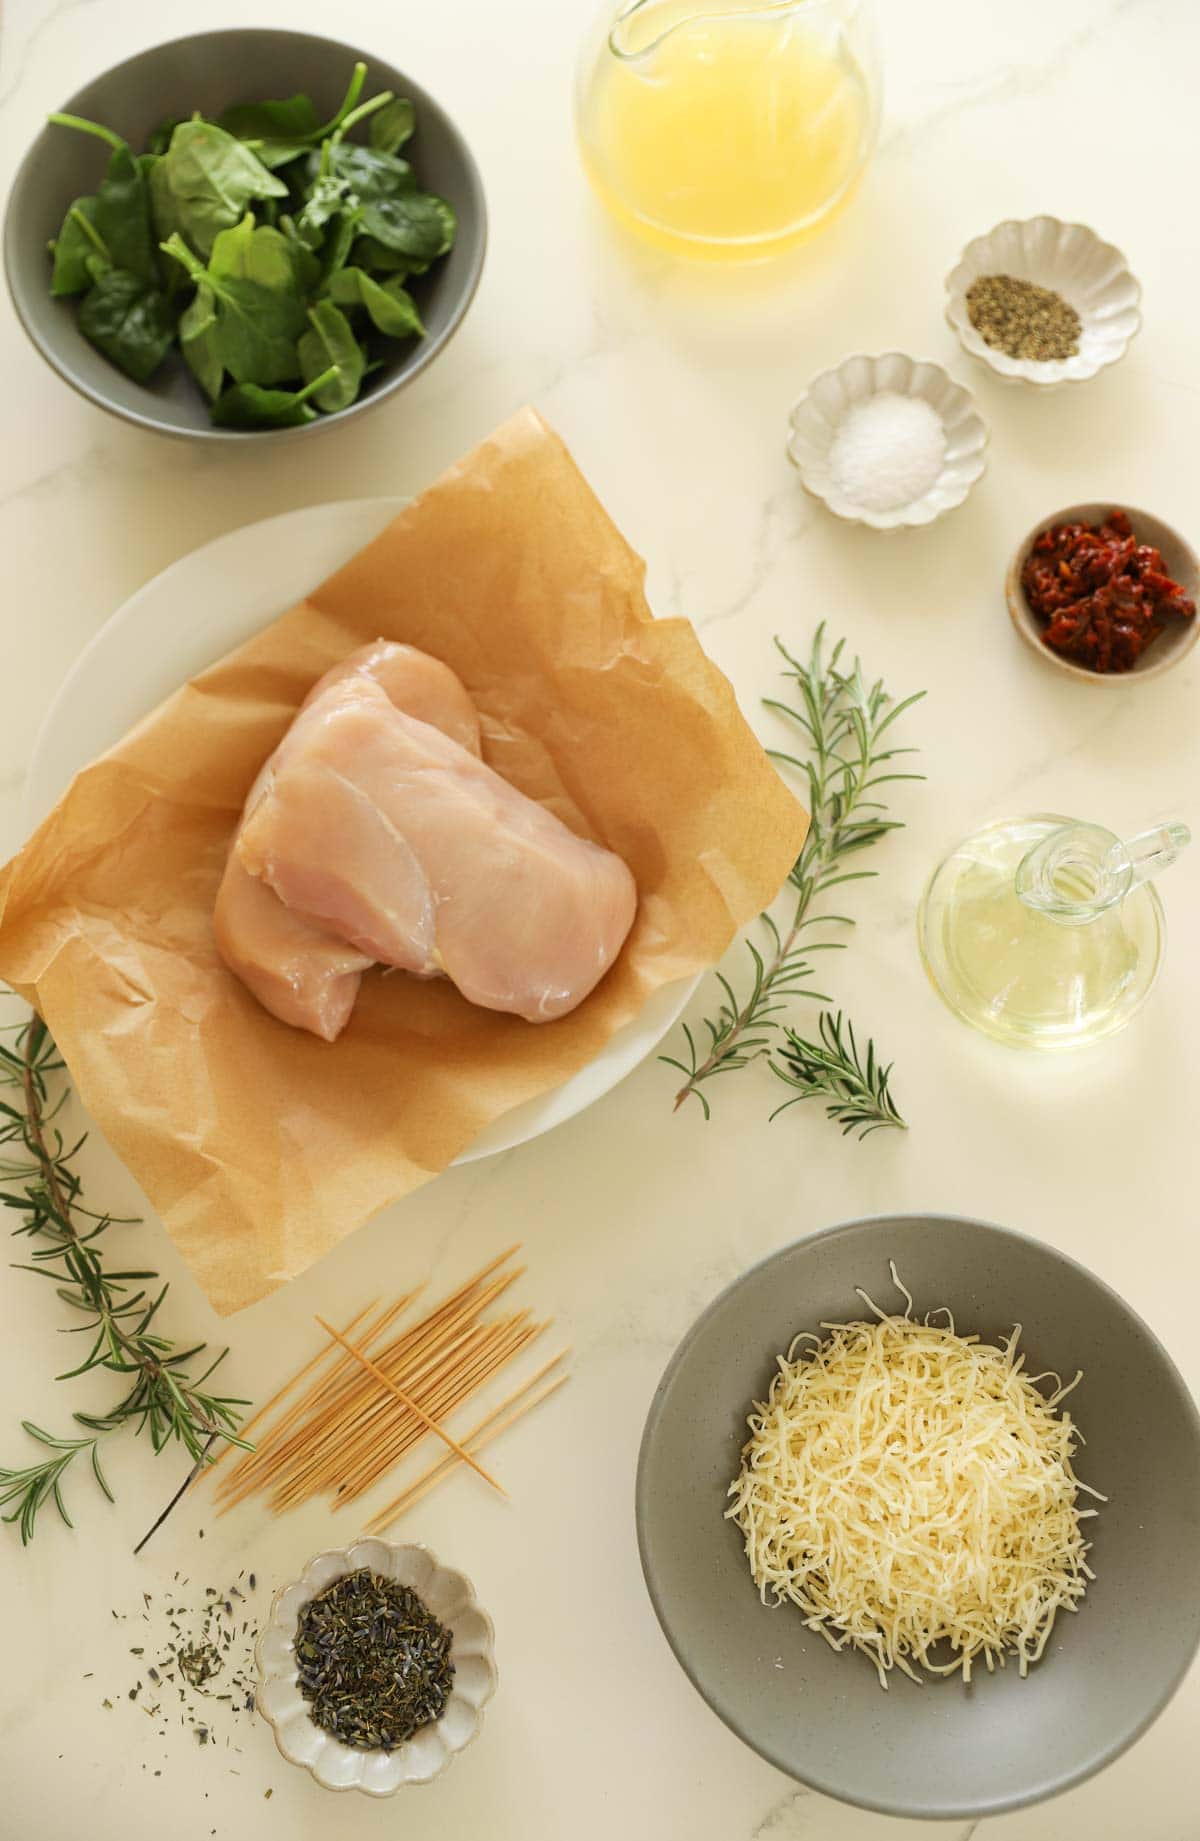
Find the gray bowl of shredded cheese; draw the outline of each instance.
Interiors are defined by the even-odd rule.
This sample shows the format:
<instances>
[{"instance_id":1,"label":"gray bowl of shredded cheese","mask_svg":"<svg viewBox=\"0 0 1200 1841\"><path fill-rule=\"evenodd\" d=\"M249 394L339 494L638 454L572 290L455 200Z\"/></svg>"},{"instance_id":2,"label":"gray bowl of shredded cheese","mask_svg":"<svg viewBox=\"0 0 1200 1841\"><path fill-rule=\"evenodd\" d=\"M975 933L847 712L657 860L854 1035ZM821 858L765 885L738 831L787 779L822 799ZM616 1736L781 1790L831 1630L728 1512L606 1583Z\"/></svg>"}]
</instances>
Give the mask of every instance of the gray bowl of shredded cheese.
<instances>
[{"instance_id":1,"label":"gray bowl of shredded cheese","mask_svg":"<svg viewBox=\"0 0 1200 1841\"><path fill-rule=\"evenodd\" d=\"M649 1596L676 1657L710 1706L742 1739L783 1771L827 1794L893 1816L971 1820L1039 1801L1085 1779L1130 1745L1169 1701L1200 1640L1200 1418L1180 1374L1152 1332L1105 1283L1051 1247L1002 1228L957 1218L900 1216L848 1223L782 1249L731 1284L687 1333L656 1390L643 1439L637 1478L637 1531Z\"/></svg>"}]
</instances>

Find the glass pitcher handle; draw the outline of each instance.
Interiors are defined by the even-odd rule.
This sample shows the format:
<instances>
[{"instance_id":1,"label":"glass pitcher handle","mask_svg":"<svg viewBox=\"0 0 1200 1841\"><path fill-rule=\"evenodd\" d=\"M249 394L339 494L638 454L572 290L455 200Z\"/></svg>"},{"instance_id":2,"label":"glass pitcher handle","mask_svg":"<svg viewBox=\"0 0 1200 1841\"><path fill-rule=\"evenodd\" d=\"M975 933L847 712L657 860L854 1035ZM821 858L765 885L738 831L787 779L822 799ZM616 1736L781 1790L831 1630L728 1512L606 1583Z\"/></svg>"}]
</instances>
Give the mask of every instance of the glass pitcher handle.
<instances>
[{"instance_id":1,"label":"glass pitcher handle","mask_svg":"<svg viewBox=\"0 0 1200 1841\"><path fill-rule=\"evenodd\" d=\"M1127 869L1129 874L1127 887L1131 888L1152 878L1171 866L1191 841L1191 830L1181 821L1165 820L1113 846L1109 854L1109 867L1115 874L1123 876Z\"/></svg>"}]
</instances>

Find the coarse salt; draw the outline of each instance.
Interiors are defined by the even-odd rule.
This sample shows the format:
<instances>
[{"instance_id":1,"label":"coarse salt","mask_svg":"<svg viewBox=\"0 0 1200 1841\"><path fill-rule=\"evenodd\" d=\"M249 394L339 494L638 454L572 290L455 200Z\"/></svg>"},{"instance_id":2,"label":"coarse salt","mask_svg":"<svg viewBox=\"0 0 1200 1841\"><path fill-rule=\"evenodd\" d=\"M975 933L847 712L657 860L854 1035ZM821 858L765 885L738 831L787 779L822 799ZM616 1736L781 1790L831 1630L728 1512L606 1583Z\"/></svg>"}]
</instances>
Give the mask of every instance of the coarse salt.
<instances>
[{"instance_id":1,"label":"coarse salt","mask_svg":"<svg viewBox=\"0 0 1200 1841\"><path fill-rule=\"evenodd\" d=\"M917 501L930 489L941 471L945 455L945 431L940 417L926 400L884 390L851 406L837 427L830 453L831 474L838 489L854 504L870 511L883 512Z\"/></svg>"}]
</instances>

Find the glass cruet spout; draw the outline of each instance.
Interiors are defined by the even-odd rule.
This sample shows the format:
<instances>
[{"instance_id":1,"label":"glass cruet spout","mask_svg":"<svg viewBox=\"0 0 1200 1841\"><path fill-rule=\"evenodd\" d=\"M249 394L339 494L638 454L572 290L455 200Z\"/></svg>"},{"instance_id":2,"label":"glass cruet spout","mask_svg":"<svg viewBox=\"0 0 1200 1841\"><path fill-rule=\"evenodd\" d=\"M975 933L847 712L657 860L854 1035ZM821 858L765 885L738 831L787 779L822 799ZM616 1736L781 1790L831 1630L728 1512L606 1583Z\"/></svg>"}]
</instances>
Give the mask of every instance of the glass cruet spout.
<instances>
[{"instance_id":1,"label":"glass cruet spout","mask_svg":"<svg viewBox=\"0 0 1200 1841\"><path fill-rule=\"evenodd\" d=\"M1028 851L1017 866L1015 891L1024 905L1064 925L1087 925L1124 900L1131 890L1170 867L1192 839L1188 826L1177 820L1164 820L1124 841L1102 826L1072 821L1051 831Z\"/></svg>"}]
</instances>

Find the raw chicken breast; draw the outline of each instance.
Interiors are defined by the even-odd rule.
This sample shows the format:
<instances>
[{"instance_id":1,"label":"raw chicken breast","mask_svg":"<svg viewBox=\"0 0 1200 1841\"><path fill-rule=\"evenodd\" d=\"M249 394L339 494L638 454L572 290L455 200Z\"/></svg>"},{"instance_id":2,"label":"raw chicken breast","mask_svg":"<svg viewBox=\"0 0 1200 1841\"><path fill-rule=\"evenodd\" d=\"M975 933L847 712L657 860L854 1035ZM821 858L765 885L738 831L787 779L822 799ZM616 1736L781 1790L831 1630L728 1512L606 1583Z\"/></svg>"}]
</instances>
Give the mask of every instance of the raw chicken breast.
<instances>
[{"instance_id":1,"label":"raw chicken breast","mask_svg":"<svg viewBox=\"0 0 1200 1841\"><path fill-rule=\"evenodd\" d=\"M312 688L301 707L302 712L333 685L365 676L377 683L399 710L434 727L478 757L481 752L479 717L473 702L457 675L440 660L414 647L380 639L355 651L324 674Z\"/></svg>"},{"instance_id":2,"label":"raw chicken breast","mask_svg":"<svg viewBox=\"0 0 1200 1841\"><path fill-rule=\"evenodd\" d=\"M281 1020L333 1042L350 1018L364 972L375 960L284 905L269 886L247 872L232 848L214 908L214 934L221 957L266 1009ZM414 648L380 640L353 653L318 680L302 708L335 684L368 678L379 684L396 704L438 728L476 756L480 748L478 716L467 692L449 666ZM250 813L270 783L277 754L267 761L248 795L244 813Z\"/></svg>"},{"instance_id":3,"label":"raw chicken breast","mask_svg":"<svg viewBox=\"0 0 1200 1841\"><path fill-rule=\"evenodd\" d=\"M214 931L219 954L265 1009L285 1023L309 1030L327 1041L334 1041L349 1020L358 994L362 974L374 960L286 907L266 884L248 873L231 850L218 894L214 915Z\"/></svg>"},{"instance_id":4,"label":"raw chicken breast","mask_svg":"<svg viewBox=\"0 0 1200 1841\"><path fill-rule=\"evenodd\" d=\"M632 924L637 898L633 877L618 856L578 836L439 730L397 709L377 683L358 676L332 685L305 706L273 760L269 784L247 815L234 849L244 869L268 882L286 904L376 959L426 977L442 970L472 1003L542 1022L566 1014L588 994L612 964Z\"/></svg>"}]
</instances>

